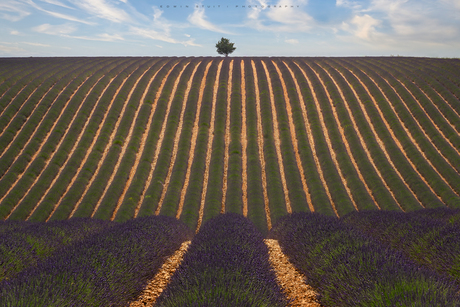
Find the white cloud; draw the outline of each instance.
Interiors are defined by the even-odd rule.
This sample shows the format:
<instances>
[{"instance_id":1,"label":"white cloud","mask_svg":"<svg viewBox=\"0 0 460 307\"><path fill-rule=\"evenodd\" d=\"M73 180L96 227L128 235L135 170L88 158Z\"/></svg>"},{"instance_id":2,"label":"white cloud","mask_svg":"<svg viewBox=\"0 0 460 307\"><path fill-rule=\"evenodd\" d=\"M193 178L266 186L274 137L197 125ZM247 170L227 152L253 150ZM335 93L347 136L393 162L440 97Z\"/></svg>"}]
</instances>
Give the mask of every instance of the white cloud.
<instances>
[{"instance_id":1,"label":"white cloud","mask_svg":"<svg viewBox=\"0 0 460 307\"><path fill-rule=\"evenodd\" d=\"M296 39L286 39L285 42L290 44L295 45L299 43L300 42Z\"/></svg>"},{"instance_id":2,"label":"white cloud","mask_svg":"<svg viewBox=\"0 0 460 307\"><path fill-rule=\"evenodd\" d=\"M0 2L0 18L15 22L19 21L20 20L29 15L30 15L30 13L26 8L23 3L13 0L2 0L2 2Z\"/></svg>"},{"instance_id":3,"label":"white cloud","mask_svg":"<svg viewBox=\"0 0 460 307\"><path fill-rule=\"evenodd\" d=\"M19 31L15 30L11 30L10 33L12 35L21 35L21 33Z\"/></svg>"},{"instance_id":4,"label":"white cloud","mask_svg":"<svg viewBox=\"0 0 460 307\"><path fill-rule=\"evenodd\" d=\"M38 43L27 42L23 42L23 44L25 44L38 47L51 47L50 45Z\"/></svg>"},{"instance_id":5,"label":"white cloud","mask_svg":"<svg viewBox=\"0 0 460 307\"><path fill-rule=\"evenodd\" d=\"M343 23L342 28L343 30L353 33L357 37L363 40L370 41L375 35L376 31L376 27L382 23L380 21L367 14L366 14L362 16L355 15L351 21L350 20L351 25L347 23Z\"/></svg>"},{"instance_id":6,"label":"white cloud","mask_svg":"<svg viewBox=\"0 0 460 307\"><path fill-rule=\"evenodd\" d=\"M314 19L297 6L303 5L308 2L305 0L280 0L276 5L277 8L267 8L268 3L263 0L250 0L251 8L247 15L248 21L247 25L260 31L285 32L306 32L311 30L315 25ZM282 6L281 9L277 7Z\"/></svg>"},{"instance_id":7,"label":"white cloud","mask_svg":"<svg viewBox=\"0 0 460 307\"><path fill-rule=\"evenodd\" d=\"M104 0L72 0L75 5L83 9L88 13L99 18L105 19L114 22L118 23L127 22L132 22L131 18L128 13L123 10L113 6L108 3Z\"/></svg>"},{"instance_id":8,"label":"white cloud","mask_svg":"<svg viewBox=\"0 0 460 307\"><path fill-rule=\"evenodd\" d=\"M25 1L36 9L44 12L54 17L67 20L81 23L91 25L95 25L95 23L86 21L73 16L56 12L52 11L49 11L42 8L31 0L25 0Z\"/></svg>"},{"instance_id":9,"label":"white cloud","mask_svg":"<svg viewBox=\"0 0 460 307\"><path fill-rule=\"evenodd\" d=\"M136 35L151 39L156 40L162 41L175 44L182 44L185 46L196 46L201 47L201 45L194 43L194 39L192 39L185 41L179 41L171 37L169 33L165 32L162 33L157 31L153 29L145 29L132 26L131 29L131 34Z\"/></svg>"},{"instance_id":10,"label":"white cloud","mask_svg":"<svg viewBox=\"0 0 460 307\"><path fill-rule=\"evenodd\" d=\"M199 6L197 9L195 6L194 12L188 16L187 20L193 25L203 29L215 32L229 34L234 34L206 20L205 12L204 8Z\"/></svg>"},{"instance_id":11,"label":"white cloud","mask_svg":"<svg viewBox=\"0 0 460 307\"><path fill-rule=\"evenodd\" d=\"M33 31L46 34L53 35L67 35L73 33L78 29L75 25L69 24L58 25L42 24L42 25L32 28Z\"/></svg>"},{"instance_id":12,"label":"white cloud","mask_svg":"<svg viewBox=\"0 0 460 307\"><path fill-rule=\"evenodd\" d=\"M69 9L75 9L57 0L40 0L43 2L54 5L62 7Z\"/></svg>"},{"instance_id":13,"label":"white cloud","mask_svg":"<svg viewBox=\"0 0 460 307\"><path fill-rule=\"evenodd\" d=\"M5 55L17 54L25 51L24 49L14 46L8 46L1 44L0 45L0 54L7 54Z\"/></svg>"},{"instance_id":14,"label":"white cloud","mask_svg":"<svg viewBox=\"0 0 460 307\"><path fill-rule=\"evenodd\" d=\"M341 0L336 0L336 6L341 7L345 7L350 8L356 10L361 9L362 5L358 2L357 1Z\"/></svg>"}]
</instances>

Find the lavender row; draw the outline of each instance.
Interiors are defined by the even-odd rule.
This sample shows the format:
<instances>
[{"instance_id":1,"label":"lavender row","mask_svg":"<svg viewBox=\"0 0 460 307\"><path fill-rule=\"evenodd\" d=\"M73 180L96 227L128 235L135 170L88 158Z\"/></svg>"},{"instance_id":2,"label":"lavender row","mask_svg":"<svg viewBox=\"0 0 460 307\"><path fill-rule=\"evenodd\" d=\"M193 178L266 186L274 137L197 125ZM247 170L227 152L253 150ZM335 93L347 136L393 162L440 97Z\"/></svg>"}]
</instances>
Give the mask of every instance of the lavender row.
<instances>
[{"instance_id":1,"label":"lavender row","mask_svg":"<svg viewBox=\"0 0 460 307\"><path fill-rule=\"evenodd\" d=\"M12 221L0 221L0 281L11 279L21 271L38 263L68 245L110 227L114 223L92 219L74 219L67 221L57 221L49 223L44 223Z\"/></svg>"},{"instance_id":2,"label":"lavender row","mask_svg":"<svg viewBox=\"0 0 460 307\"><path fill-rule=\"evenodd\" d=\"M139 295L148 282L160 268L166 258L179 248L182 242L191 238L191 231L182 223L172 218L161 216L133 219L117 225L59 251L55 255L40 263L36 267L23 271L14 279L0 282L0 306L124 306Z\"/></svg>"},{"instance_id":3,"label":"lavender row","mask_svg":"<svg viewBox=\"0 0 460 307\"><path fill-rule=\"evenodd\" d=\"M386 212L369 212L353 213L344 217L343 222L361 230L375 239L384 245L397 249L417 263L436 272L454 280L460 286L460 259L458 256L460 253L460 210L456 210L444 208L436 208L417 211L409 213L397 212L390 211Z\"/></svg>"},{"instance_id":4,"label":"lavender row","mask_svg":"<svg viewBox=\"0 0 460 307\"><path fill-rule=\"evenodd\" d=\"M286 306L286 302L280 289L276 282L276 277L270 266L268 259L268 250L263 241L263 237L250 220L234 213L226 213L209 220L202 226L200 231L194 238L180 266L172 277L171 282L159 298L155 306L250 306Z\"/></svg>"},{"instance_id":5,"label":"lavender row","mask_svg":"<svg viewBox=\"0 0 460 307\"><path fill-rule=\"evenodd\" d=\"M428 270L417 265L400 252L380 244L369 236L335 218L313 213L294 213L279 221L272 229L269 235L270 238L278 239L283 251L300 271L307 277L308 283L320 293L320 302L325 306L458 306L460 301L455 284L432 271Z\"/></svg>"}]
</instances>

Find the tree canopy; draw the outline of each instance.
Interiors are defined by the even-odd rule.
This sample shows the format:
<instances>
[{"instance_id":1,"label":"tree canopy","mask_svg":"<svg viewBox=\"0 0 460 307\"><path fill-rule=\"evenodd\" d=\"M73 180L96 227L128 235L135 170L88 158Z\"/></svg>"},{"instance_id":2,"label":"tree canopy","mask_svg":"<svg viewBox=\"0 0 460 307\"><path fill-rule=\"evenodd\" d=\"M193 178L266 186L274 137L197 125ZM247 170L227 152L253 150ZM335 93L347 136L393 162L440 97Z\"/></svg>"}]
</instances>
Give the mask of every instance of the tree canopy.
<instances>
[{"instance_id":1,"label":"tree canopy","mask_svg":"<svg viewBox=\"0 0 460 307\"><path fill-rule=\"evenodd\" d=\"M216 44L217 52L220 54L225 54L226 57L236 49L236 47L234 47L234 43L230 43L229 39L225 38L222 37L220 41Z\"/></svg>"}]
</instances>

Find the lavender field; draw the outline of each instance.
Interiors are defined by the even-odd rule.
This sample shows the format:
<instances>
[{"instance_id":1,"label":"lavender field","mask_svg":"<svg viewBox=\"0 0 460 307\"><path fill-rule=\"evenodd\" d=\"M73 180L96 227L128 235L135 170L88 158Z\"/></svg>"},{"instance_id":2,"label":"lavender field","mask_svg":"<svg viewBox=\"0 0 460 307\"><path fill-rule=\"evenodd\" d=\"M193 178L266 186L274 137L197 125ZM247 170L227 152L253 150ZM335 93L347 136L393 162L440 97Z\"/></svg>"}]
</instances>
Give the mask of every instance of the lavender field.
<instances>
[{"instance_id":1,"label":"lavender field","mask_svg":"<svg viewBox=\"0 0 460 307\"><path fill-rule=\"evenodd\" d=\"M0 58L0 306L127 306L136 300L172 254L186 241L192 240L181 263L155 303L161 306L263 306L303 306L280 283L263 239L275 239L300 275L318 293L311 306L460 306L459 286L460 152L460 60L399 57L296 57L96 57L92 58Z\"/></svg>"}]
</instances>

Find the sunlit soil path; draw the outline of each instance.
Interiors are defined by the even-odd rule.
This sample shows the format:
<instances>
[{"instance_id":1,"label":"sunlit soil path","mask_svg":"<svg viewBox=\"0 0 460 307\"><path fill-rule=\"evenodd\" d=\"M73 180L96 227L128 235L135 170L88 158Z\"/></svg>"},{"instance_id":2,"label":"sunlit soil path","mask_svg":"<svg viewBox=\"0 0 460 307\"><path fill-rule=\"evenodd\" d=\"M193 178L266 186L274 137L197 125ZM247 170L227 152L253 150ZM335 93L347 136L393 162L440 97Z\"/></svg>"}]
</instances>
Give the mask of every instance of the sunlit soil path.
<instances>
[{"instance_id":1,"label":"sunlit soil path","mask_svg":"<svg viewBox=\"0 0 460 307\"><path fill-rule=\"evenodd\" d=\"M142 307L153 306L158 298L165 289L169 282L172 276L181 263L186 252L191 242L192 241L187 241L182 243L181 247L171 256L166 260L158 272L145 288L143 292L136 301L131 302L129 306L132 307Z\"/></svg>"},{"instance_id":2,"label":"sunlit soil path","mask_svg":"<svg viewBox=\"0 0 460 307\"><path fill-rule=\"evenodd\" d=\"M295 77L294 73L290 67L284 62L283 62L288 69L295 84L299 99L306 130L310 147L312 151L316 167L321 181L329 200L335 214L339 216L336 208L330 191L325 179L318 157L312 131L311 129L311 125L308 119L307 111L305 106L305 102L303 97L301 94L301 90L297 80ZM301 70L302 73L306 79L305 73Z\"/></svg>"},{"instance_id":3,"label":"sunlit soil path","mask_svg":"<svg viewBox=\"0 0 460 307\"><path fill-rule=\"evenodd\" d=\"M264 200L267 225L268 229L271 229L272 225L271 220L268 194L267 187L266 168L265 164L264 149L264 145L262 124L261 113L260 100L260 96L258 84L258 78L256 69L255 64L253 60L251 60L251 63L253 71L255 87L256 97L257 122L258 138L258 144L259 156L261 167L262 177L262 181Z\"/></svg>"},{"instance_id":4,"label":"sunlit soil path","mask_svg":"<svg viewBox=\"0 0 460 307\"><path fill-rule=\"evenodd\" d=\"M182 133L182 129L187 99L189 95L192 86L192 82L196 72L198 68L202 63L202 61L195 66L188 82L186 90L183 98L182 107L180 115L179 121L174 140L174 144L170 163L167 175L163 185L162 193L159 201L157 207L155 214L158 215L160 213L166 193L168 189L172 174L177 155L178 151L180 138ZM207 68L208 69L211 63L209 62Z\"/></svg>"},{"instance_id":5,"label":"sunlit soil path","mask_svg":"<svg viewBox=\"0 0 460 307\"><path fill-rule=\"evenodd\" d=\"M212 109L211 113L210 126L208 133L207 149L206 154L205 170L204 174L202 194L201 195L201 199L198 216L198 220L196 230L197 233L201 226L203 218L206 195L208 186L209 172L212 152L212 148L214 136L215 124L216 105L217 99L217 94L223 61L219 61L216 77L216 79L214 83L213 92ZM225 204L222 200L222 207ZM230 105L227 100L228 106Z\"/></svg>"},{"instance_id":6,"label":"sunlit soil path","mask_svg":"<svg viewBox=\"0 0 460 307\"><path fill-rule=\"evenodd\" d=\"M206 78L210 67L213 61L209 61L207 65L201 82L200 89L196 111L196 114L194 122L193 127L189 157L187 164L187 169L184 183L181 192L180 199L176 213L176 217L178 220L181 216L184 205L186 192L189 184L191 172L195 151L196 144L199 130L199 122L202 106L204 90L206 85ZM160 214L159 213L158 209L156 213Z\"/></svg>"},{"instance_id":7,"label":"sunlit soil path","mask_svg":"<svg viewBox=\"0 0 460 307\"><path fill-rule=\"evenodd\" d=\"M293 307L319 307L321 306L318 300L318 294L312 287L308 285L305 276L298 271L289 260L287 256L283 252L277 240L269 239L265 239L264 241L269 251L269 261L275 272L278 284L280 285L288 300L293 300L288 306Z\"/></svg>"}]
</instances>

